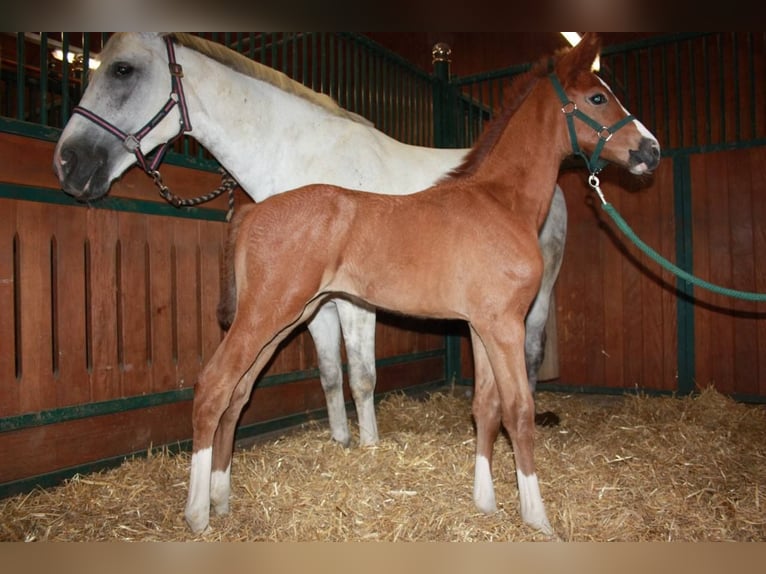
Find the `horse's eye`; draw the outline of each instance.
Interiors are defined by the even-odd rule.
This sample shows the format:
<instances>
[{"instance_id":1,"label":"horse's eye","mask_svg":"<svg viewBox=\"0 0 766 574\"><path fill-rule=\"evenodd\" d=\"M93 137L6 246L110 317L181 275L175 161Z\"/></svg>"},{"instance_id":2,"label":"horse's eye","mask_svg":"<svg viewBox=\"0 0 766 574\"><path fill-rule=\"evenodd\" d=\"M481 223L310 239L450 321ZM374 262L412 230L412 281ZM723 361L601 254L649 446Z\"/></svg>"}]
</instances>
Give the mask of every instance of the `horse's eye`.
<instances>
[{"instance_id":1,"label":"horse's eye","mask_svg":"<svg viewBox=\"0 0 766 574\"><path fill-rule=\"evenodd\" d=\"M123 78L131 74L134 68L130 64L123 62L117 62L112 66L113 75L118 78Z\"/></svg>"},{"instance_id":2,"label":"horse's eye","mask_svg":"<svg viewBox=\"0 0 766 574\"><path fill-rule=\"evenodd\" d=\"M601 93L598 93L588 97L588 100L591 104L596 105L602 105L606 103L607 103L607 99L605 95Z\"/></svg>"}]
</instances>

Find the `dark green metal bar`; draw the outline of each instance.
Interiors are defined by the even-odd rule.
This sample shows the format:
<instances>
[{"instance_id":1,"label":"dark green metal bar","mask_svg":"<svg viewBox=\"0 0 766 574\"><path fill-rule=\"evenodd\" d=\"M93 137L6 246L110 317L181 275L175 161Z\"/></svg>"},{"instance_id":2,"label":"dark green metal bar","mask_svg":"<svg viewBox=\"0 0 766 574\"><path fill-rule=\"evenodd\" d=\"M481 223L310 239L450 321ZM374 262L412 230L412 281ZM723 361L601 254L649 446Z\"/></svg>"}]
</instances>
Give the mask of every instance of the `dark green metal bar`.
<instances>
[{"instance_id":1,"label":"dark green metal bar","mask_svg":"<svg viewBox=\"0 0 766 574\"><path fill-rule=\"evenodd\" d=\"M70 108L70 100L69 65L67 57L69 49L69 32L62 32L62 49L63 53L62 66L61 95L61 126L65 126L69 118Z\"/></svg>"},{"instance_id":2,"label":"dark green metal bar","mask_svg":"<svg viewBox=\"0 0 766 574\"><path fill-rule=\"evenodd\" d=\"M747 38L749 66L749 72L748 76L750 80L750 108L751 126L750 137L753 138L757 137L757 110L756 103L758 99L756 95L756 78L755 59L753 51L753 32L747 32Z\"/></svg>"},{"instance_id":3,"label":"dark green metal bar","mask_svg":"<svg viewBox=\"0 0 766 574\"><path fill-rule=\"evenodd\" d=\"M193 207L176 208L164 202L158 202L109 196L90 204L79 203L62 191L0 182L0 199L12 199L70 206L82 208L103 209L152 215L156 215L213 221L225 221L226 212L224 210L208 209Z\"/></svg>"},{"instance_id":4,"label":"dark green metal bar","mask_svg":"<svg viewBox=\"0 0 766 574\"><path fill-rule=\"evenodd\" d=\"M47 72L49 64L48 59L48 33L41 33L40 38L40 111L39 121L41 125L48 125L48 74Z\"/></svg>"},{"instance_id":5,"label":"dark green metal bar","mask_svg":"<svg viewBox=\"0 0 766 574\"><path fill-rule=\"evenodd\" d=\"M734 128L735 133L734 136L735 141L741 141L741 111L740 92L739 69L739 59L737 33L732 33L732 49L733 51L732 66L733 86L735 107L734 112L735 115L734 120L735 125Z\"/></svg>"},{"instance_id":6,"label":"dark green metal bar","mask_svg":"<svg viewBox=\"0 0 766 574\"><path fill-rule=\"evenodd\" d=\"M16 40L17 48L17 59L16 114L17 119L21 120L25 120L25 102L24 102L26 78L25 73L25 37L23 32L18 32Z\"/></svg>"},{"instance_id":7,"label":"dark green metal bar","mask_svg":"<svg viewBox=\"0 0 766 574\"><path fill-rule=\"evenodd\" d=\"M107 458L92 462L6 483L0 484L0 499L26 493L36 488L48 488L53 487L74 476L89 474L116 467L128 460L145 457L151 452L167 451L170 455L191 451L192 441L187 439L163 445L156 446L131 453ZM235 440L240 441L292 428L313 421L321 421L326 419L326 409L315 410L242 426L237 429ZM432 392L441 392L444 388L444 381L433 381L402 389L397 389L375 394L375 402L379 402L388 395L400 393L409 396ZM346 402L349 410L354 408L353 402Z\"/></svg>"},{"instance_id":8,"label":"dark green metal bar","mask_svg":"<svg viewBox=\"0 0 766 574\"><path fill-rule=\"evenodd\" d=\"M709 145L712 144L712 107L710 83L709 66L703 66L705 92L706 124L706 138L705 143ZM702 48L704 61L707 61L707 54L708 50L706 38L702 38Z\"/></svg>"},{"instance_id":9,"label":"dark green metal bar","mask_svg":"<svg viewBox=\"0 0 766 574\"><path fill-rule=\"evenodd\" d=\"M666 102L668 101L669 91L669 81L667 69L667 63L666 50L661 48L660 55L660 66L662 81L662 93ZM662 126L665 132L664 142L671 142L670 119L670 110L668 105L664 105L662 108L663 117ZM655 124L658 129L660 127ZM659 133L656 130L655 133Z\"/></svg>"},{"instance_id":10,"label":"dark green metal bar","mask_svg":"<svg viewBox=\"0 0 766 574\"><path fill-rule=\"evenodd\" d=\"M193 388L187 388L139 396L120 398L111 400L58 408L39 412L0 418L0 432L16 431L29 428L140 409L185 401L193 399ZM265 388L279 386L295 382L319 378L319 370L315 368L268 376L258 381L257 388ZM434 349L434 350L395 356L377 360L375 365L379 368L421 361L433 358L446 357L445 349ZM347 365L343 364L343 370L347 372Z\"/></svg>"},{"instance_id":11,"label":"dark green metal bar","mask_svg":"<svg viewBox=\"0 0 766 574\"><path fill-rule=\"evenodd\" d=\"M689 156L680 154L673 157L673 179L676 246L676 264L690 273L693 273L693 256L691 179L690 160ZM676 298L677 312L677 350L678 372L678 393L689 394L695 390L695 352L694 289L690 282L677 278L676 286L680 295Z\"/></svg>"}]
</instances>

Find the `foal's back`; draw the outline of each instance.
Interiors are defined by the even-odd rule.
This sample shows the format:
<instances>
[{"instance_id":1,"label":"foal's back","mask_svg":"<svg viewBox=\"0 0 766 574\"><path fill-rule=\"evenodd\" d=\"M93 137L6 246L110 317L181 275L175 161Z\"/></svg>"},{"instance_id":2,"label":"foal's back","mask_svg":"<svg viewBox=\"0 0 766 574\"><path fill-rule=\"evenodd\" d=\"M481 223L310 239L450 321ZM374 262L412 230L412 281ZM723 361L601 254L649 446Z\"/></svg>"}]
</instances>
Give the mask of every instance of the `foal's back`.
<instances>
[{"instance_id":1,"label":"foal's back","mask_svg":"<svg viewBox=\"0 0 766 574\"><path fill-rule=\"evenodd\" d=\"M253 304L263 308L266 297L276 306L279 297L310 297L323 292L339 292L362 299L375 306L405 314L425 317L469 319L480 308L483 313L505 312L512 292L522 315L536 293L542 268L536 230L530 219L514 212L483 189L462 181L448 182L413 195L395 196L354 191L327 185L310 185L275 196L262 203L250 206L238 214L231 240L236 242L237 287Z\"/></svg>"}]
</instances>

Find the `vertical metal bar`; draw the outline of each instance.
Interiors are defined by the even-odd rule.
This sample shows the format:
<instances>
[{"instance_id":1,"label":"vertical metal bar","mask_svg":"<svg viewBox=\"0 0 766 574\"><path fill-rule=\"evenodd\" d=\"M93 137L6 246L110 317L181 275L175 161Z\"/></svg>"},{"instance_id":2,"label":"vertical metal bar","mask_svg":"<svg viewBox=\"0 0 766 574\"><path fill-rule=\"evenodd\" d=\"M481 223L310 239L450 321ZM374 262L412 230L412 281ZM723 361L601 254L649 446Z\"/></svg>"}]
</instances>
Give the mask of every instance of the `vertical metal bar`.
<instances>
[{"instance_id":1,"label":"vertical metal bar","mask_svg":"<svg viewBox=\"0 0 766 574\"><path fill-rule=\"evenodd\" d=\"M691 40L687 40L690 77L690 100L692 123L692 146L698 146L698 122L696 105L697 93L695 66L695 59L693 53L694 42Z\"/></svg>"},{"instance_id":2,"label":"vertical metal bar","mask_svg":"<svg viewBox=\"0 0 766 574\"><path fill-rule=\"evenodd\" d=\"M706 112L706 139L705 143L708 145L712 143L712 105L709 72L709 66L705 65L703 68L704 76ZM708 51L706 37L703 36L702 41L703 56L702 57L703 61L708 62Z\"/></svg>"},{"instance_id":3,"label":"vertical metal bar","mask_svg":"<svg viewBox=\"0 0 766 574\"><path fill-rule=\"evenodd\" d=\"M328 93L338 101L338 97L336 91L337 84L336 77L336 64L335 59L336 55L335 44L336 46L334 34L328 37L329 69L328 71L329 75L329 86Z\"/></svg>"},{"instance_id":4,"label":"vertical metal bar","mask_svg":"<svg viewBox=\"0 0 766 574\"><path fill-rule=\"evenodd\" d=\"M88 84L90 73L90 54L91 50L90 45L90 33L84 31L82 40L83 54L83 66L80 91L77 99L81 98Z\"/></svg>"},{"instance_id":5,"label":"vertical metal bar","mask_svg":"<svg viewBox=\"0 0 766 574\"><path fill-rule=\"evenodd\" d=\"M39 120L42 125L48 126L48 33L42 32L40 35L40 116Z\"/></svg>"},{"instance_id":6,"label":"vertical metal bar","mask_svg":"<svg viewBox=\"0 0 766 574\"><path fill-rule=\"evenodd\" d=\"M720 139L720 143L726 143L726 119L725 115L726 111L725 98L726 89L724 79L725 62L724 55L724 50L722 44L722 34L719 32L716 38L716 43L718 52L719 72L719 76L718 80L719 86L719 95L720 99L719 106L719 115L721 124Z\"/></svg>"},{"instance_id":7,"label":"vertical metal bar","mask_svg":"<svg viewBox=\"0 0 766 574\"><path fill-rule=\"evenodd\" d=\"M734 100L735 104L734 109L735 132L734 137L737 142L741 141L741 117L740 94L739 69L738 32L732 32L732 50L733 54L732 71L734 94Z\"/></svg>"},{"instance_id":8,"label":"vertical metal bar","mask_svg":"<svg viewBox=\"0 0 766 574\"><path fill-rule=\"evenodd\" d=\"M359 82L360 71L359 68L359 47L355 45L353 48L353 80L349 83L353 83L352 87L353 93L352 97L353 99L353 111L360 114L360 105Z\"/></svg>"},{"instance_id":9,"label":"vertical metal bar","mask_svg":"<svg viewBox=\"0 0 766 574\"><path fill-rule=\"evenodd\" d=\"M659 127L657 119L655 115L655 105L654 96L655 92L654 81L654 69L653 62L654 60L651 47L650 46L647 50L648 87L649 101L648 100L649 108L649 117L651 118L652 126L651 130L655 133L659 133Z\"/></svg>"},{"instance_id":10,"label":"vertical metal bar","mask_svg":"<svg viewBox=\"0 0 766 574\"><path fill-rule=\"evenodd\" d=\"M61 126L64 126L67 122L69 118L70 97L69 90L69 63L67 57L69 50L69 33L65 31L62 35L62 51L64 56L62 62L61 98Z\"/></svg>"},{"instance_id":11,"label":"vertical metal bar","mask_svg":"<svg viewBox=\"0 0 766 574\"><path fill-rule=\"evenodd\" d=\"M689 272L693 272L693 259L691 191L690 160L687 154L673 154L673 165L674 210L676 223L676 260L678 265ZM694 291L693 284L680 278L676 278L677 290L684 295L677 298L677 346L678 394L691 394L695 387L695 329L693 295Z\"/></svg>"},{"instance_id":12,"label":"vertical metal bar","mask_svg":"<svg viewBox=\"0 0 766 574\"><path fill-rule=\"evenodd\" d=\"M637 103L636 107L637 109L637 117L644 117L643 107L644 103L643 94L642 67L640 61L640 51L636 50L633 57L635 68L636 85ZM653 129L652 125L649 129Z\"/></svg>"},{"instance_id":13,"label":"vertical metal bar","mask_svg":"<svg viewBox=\"0 0 766 574\"><path fill-rule=\"evenodd\" d=\"M317 87L319 76L318 72L321 58L321 63L323 64L322 55L318 55L317 38L317 33L312 33L310 34L312 48L311 53L311 88L316 91L321 91L321 83ZM308 57L307 52L308 44L307 40L304 40L304 48L303 55L304 65L305 67Z\"/></svg>"},{"instance_id":14,"label":"vertical metal bar","mask_svg":"<svg viewBox=\"0 0 766 574\"><path fill-rule=\"evenodd\" d=\"M17 62L16 97L17 101L16 106L16 118L23 121L25 118L25 103L24 98L26 91L25 66L25 34L18 31L16 40L17 48Z\"/></svg>"},{"instance_id":15,"label":"vertical metal bar","mask_svg":"<svg viewBox=\"0 0 766 574\"><path fill-rule=\"evenodd\" d=\"M255 33L253 32L249 32L248 34L248 38L249 42L248 44L249 48L248 55L251 60L255 60Z\"/></svg>"},{"instance_id":16,"label":"vertical metal bar","mask_svg":"<svg viewBox=\"0 0 766 574\"><path fill-rule=\"evenodd\" d=\"M755 60L753 46L753 32L747 32L747 51L749 62L749 72L748 76L750 80L750 105L751 127L750 137L754 139L758 136L757 131L757 112L756 103L758 99L756 96L756 79Z\"/></svg>"},{"instance_id":17,"label":"vertical metal bar","mask_svg":"<svg viewBox=\"0 0 766 574\"><path fill-rule=\"evenodd\" d=\"M677 101L676 112L676 126L678 134L678 141L676 147L684 147L683 114L684 109L683 88L680 49L680 41L674 44L675 67L676 73L676 86L675 88Z\"/></svg>"}]
</instances>

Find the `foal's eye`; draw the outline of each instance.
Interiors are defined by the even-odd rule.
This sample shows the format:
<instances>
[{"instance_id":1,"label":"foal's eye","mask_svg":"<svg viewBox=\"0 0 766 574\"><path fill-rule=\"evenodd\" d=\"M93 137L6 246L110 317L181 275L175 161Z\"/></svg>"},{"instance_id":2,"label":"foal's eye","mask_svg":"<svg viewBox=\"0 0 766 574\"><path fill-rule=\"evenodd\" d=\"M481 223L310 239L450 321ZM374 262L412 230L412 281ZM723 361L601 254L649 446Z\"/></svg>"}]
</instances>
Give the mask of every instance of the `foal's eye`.
<instances>
[{"instance_id":1,"label":"foal's eye","mask_svg":"<svg viewBox=\"0 0 766 574\"><path fill-rule=\"evenodd\" d=\"M601 93L598 93L588 97L588 100L591 104L596 105L602 105L606 103L607 103L607 99L605 95Z\"/></svg>"},{"instance_id":2,"label":"foal's eye","mask_svg":"<svg viewBox=\"0 0 766 574\"><path fill-rule=\"evenodd\" d=\"M125 62L115 62L112 67L112 72L115 77L119 78L123 78L131 74L134 68L129 64Z\"/></svg>"}]
</instances>

